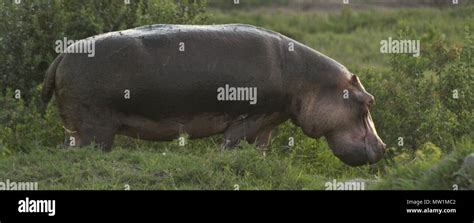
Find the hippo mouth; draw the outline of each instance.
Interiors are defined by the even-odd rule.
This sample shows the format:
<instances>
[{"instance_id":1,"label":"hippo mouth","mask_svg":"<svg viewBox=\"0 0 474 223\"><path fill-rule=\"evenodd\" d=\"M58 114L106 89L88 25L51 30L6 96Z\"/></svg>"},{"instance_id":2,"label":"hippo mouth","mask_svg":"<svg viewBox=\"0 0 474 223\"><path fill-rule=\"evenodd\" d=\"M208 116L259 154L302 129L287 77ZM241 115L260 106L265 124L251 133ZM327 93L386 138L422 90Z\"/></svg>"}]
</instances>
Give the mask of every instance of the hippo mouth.
<instances>
[{"instance_id":1,"label":"hippo mouth","mask_svg":"<svg viewBox=\"0 0 474 223\"><path fill-rule=\"evenodd\" d=\"M359 121L359 125L364 125L358 128L359 133L357 139L351 137L354 133L350 131L337 134L334 131L332 134L326 135L330 147L335 155L343 162L351 166L359 166L367 164L373 164L380 160L383 157L385 145L378 136L371 119L370 113L367 112L361 116L362 120Z\"/></svg>"},{"instance_id":2,"label":"hippo mouth","mask_svg":"<svg viewBox=\"0 0 474 223\"><path fill-rule=\"evenodd\" d=\"M376 132L374 127L371 123L372 120L369 112L368 112L363 115L364 133L364 144L365 150L367 157L369 165L370 164L376 163L382 157L384 153L385 144L379 140ZM380 148L378 148L380 143Z\"/></svg>"},{"instance_id":3,"label":"hippo mouth","mask_svg":"<svg viewBox=\"0 0 474 223\"><path fill-rule=\"evenodd\" d=\"M372 147L369 143L368 140L369 130L370 132L370 127L368 121L368 115L364 115L363 119L364 129L364 145L369 163L373 163L375 159L375 154Z\"/></svg>"}]
</instances>

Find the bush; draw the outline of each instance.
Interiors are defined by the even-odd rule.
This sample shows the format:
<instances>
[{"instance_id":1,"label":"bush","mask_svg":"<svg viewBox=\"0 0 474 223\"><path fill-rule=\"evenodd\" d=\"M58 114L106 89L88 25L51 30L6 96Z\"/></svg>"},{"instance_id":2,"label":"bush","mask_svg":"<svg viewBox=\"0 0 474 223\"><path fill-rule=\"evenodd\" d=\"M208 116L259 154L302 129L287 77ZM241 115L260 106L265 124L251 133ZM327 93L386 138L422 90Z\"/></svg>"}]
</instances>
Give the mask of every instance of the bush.
<instances>
[{"instance_id":1,"label":"bush","mask_svg":"<svg viewBox=\"0 0 474 223\"><path fill-rule=\"evenodd\" d=\"M417 58L404 54L396 54L391 58L392 69L391 73L376 74L369 70L364 75L363 79L369 91L376 96L376 105L372 112L380 134L388 145L399 147L400 137L404 138L402 147L415 149L424 143L430 141L444 148L448 148L454 140L463 136L469 135L474 127L473 98L472 87L473 83L472 49L474 45L468 27L466 27L466 46L449 46L439 32L428 39L423 40L421 56ZM409 29L401 33L400 38L409 39L419 39L413 31ZM453 89L458 92L458 98L454 97Z\"/></svg>"},{"instance_id":2,"label":"bush","mask_svg":"<svg viewBox=\"0 0 474 223\"><path fill-rule=\"evenodd\" d=\"M50 105L46 111L43 118L35 105L37 102L37 97L34 97L29 103L21 99L14 99L12 90L7 90L5 95L0 95L0 106L3 110L0 110L0 155L6 156L16 152L29 152L33 149L40 149L46 147L56 147L63 139L62 129L57 110L54 106ZM39 93L37 89L35 93Z\"/></svg>"}]
</instances>

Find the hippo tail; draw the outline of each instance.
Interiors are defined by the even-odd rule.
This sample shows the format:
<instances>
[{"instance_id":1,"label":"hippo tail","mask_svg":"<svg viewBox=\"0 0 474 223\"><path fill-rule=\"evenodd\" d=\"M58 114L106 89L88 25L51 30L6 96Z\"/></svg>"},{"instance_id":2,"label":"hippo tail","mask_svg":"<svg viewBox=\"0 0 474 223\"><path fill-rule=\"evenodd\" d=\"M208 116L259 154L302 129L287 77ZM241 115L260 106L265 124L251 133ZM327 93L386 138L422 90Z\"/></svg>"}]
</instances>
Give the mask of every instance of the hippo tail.
<instances>
[{"instance_id":1,"label":"hippo tail","mask_svg":"<svg viewBox=\"0 0 474 223\"><path fill-rule=\"evenodd\" d=\"M43 115L45 111L47 106L53 95L55 88L55 81L56 71L59 64L64 56L64 54L59 54L61 55L57 56L46 72L46 74L43 82L43 86L41 94L41 99L43 103L42 104L41 112Z\"/></svg>"}]
</instances>

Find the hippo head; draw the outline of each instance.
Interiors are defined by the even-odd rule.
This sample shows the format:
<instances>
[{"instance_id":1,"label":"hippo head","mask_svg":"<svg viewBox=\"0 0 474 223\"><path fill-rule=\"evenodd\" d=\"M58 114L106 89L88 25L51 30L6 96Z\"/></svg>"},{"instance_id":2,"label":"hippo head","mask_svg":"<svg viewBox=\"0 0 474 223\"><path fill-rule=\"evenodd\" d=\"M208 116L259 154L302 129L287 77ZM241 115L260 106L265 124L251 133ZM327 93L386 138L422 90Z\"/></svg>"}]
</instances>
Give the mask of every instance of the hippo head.
<instances>
[{"instance_id":1,"label":"hippo head","mask_svg":"<svg viewBox=\"0 0 474 223\"><path fill-rule=\"evenodd\" d=\"M302 127L304 133L314 138L325 136L331 149L336 156L345 163L351 166L357 166L374 163L378 161L383 157L385 149L385 145L377 134L369 109L375 102L374 97L365 90L358 77L347 70L340 75L333 75L328 79L319 82L319 86L315 87L294 104L297 109L297 124Z\"/></svg>"}]
</instances>

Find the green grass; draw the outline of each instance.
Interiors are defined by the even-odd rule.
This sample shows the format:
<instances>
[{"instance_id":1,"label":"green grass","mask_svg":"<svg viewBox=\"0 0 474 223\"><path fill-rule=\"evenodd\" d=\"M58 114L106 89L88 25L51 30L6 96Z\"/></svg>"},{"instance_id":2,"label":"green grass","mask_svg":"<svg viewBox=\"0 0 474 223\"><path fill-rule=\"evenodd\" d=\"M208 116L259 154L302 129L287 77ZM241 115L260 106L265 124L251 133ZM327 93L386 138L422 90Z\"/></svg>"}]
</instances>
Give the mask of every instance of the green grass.
<instances>
[{"instance_id":1,"label":"green grass","mask_svg":"<svg viewBox=\"0 0 474 223\"><path fill-rule=\"evenodd\" d=\"M28 153L21 153L0 159L0 179L23 182L38 182L39 189L108 189L123 190L128 184L132 190L145 189L210 189L233 190L237 186L242 190L279 189L325 189L325 183L334 179L338 181L347 181L353 179L365 179L367 189L451 189L453 184L458 184L461 189L474 189L471 178L459 174L460 165L467 154L474 152L474 147L471 141L465 139L456 145L452 153L442 157L441 150L434 145L428 144L419 150L415 161L406 154L399 155L395 164L389 165L386 161L371 167L367 166L355 168L347 167L339 161L334 161L329 151L320 151L316 148L309 148L320 155L313 157L303 157L309 153L302 151L303 147L285 151L274 150L264 156L251 145L242 144L235 150L220 152L218 145L203 147L199 145L203 140L196 140L196 144L190 141L187 147L180 147L172 143L158 148L140 148L132 150L119 147L109 153L105 153L92 146L80 149L48 148L35 149ZM196 150L190 145L200 146L201 150ZM301 159L310 159L305 162Z\"/></svg>"},{"instance_id":2,"label":"green grass","mask_svg":"<svg viewBox=\"0 0 474 223\"><path fill-rule=\"evenodd\" d=\"M182 153L183 148L176 148L172 151L143 149L131 151L119 148L110 153L104 153L92 147L68 150L55 148L56 149L35 150L27 154L20 154L0 161L0 179L10 179L10 181L38 181L39 189L124 189L127 183L131 189L214 189L233 190L236 184L241 189L289 189L322 188L324 178L304 174L301 168L296 167L291 164L290 160L271 153L266 158L253 148L248 147L222 153L216 148L202 154Z\"/></svg>"}]
</instances>

